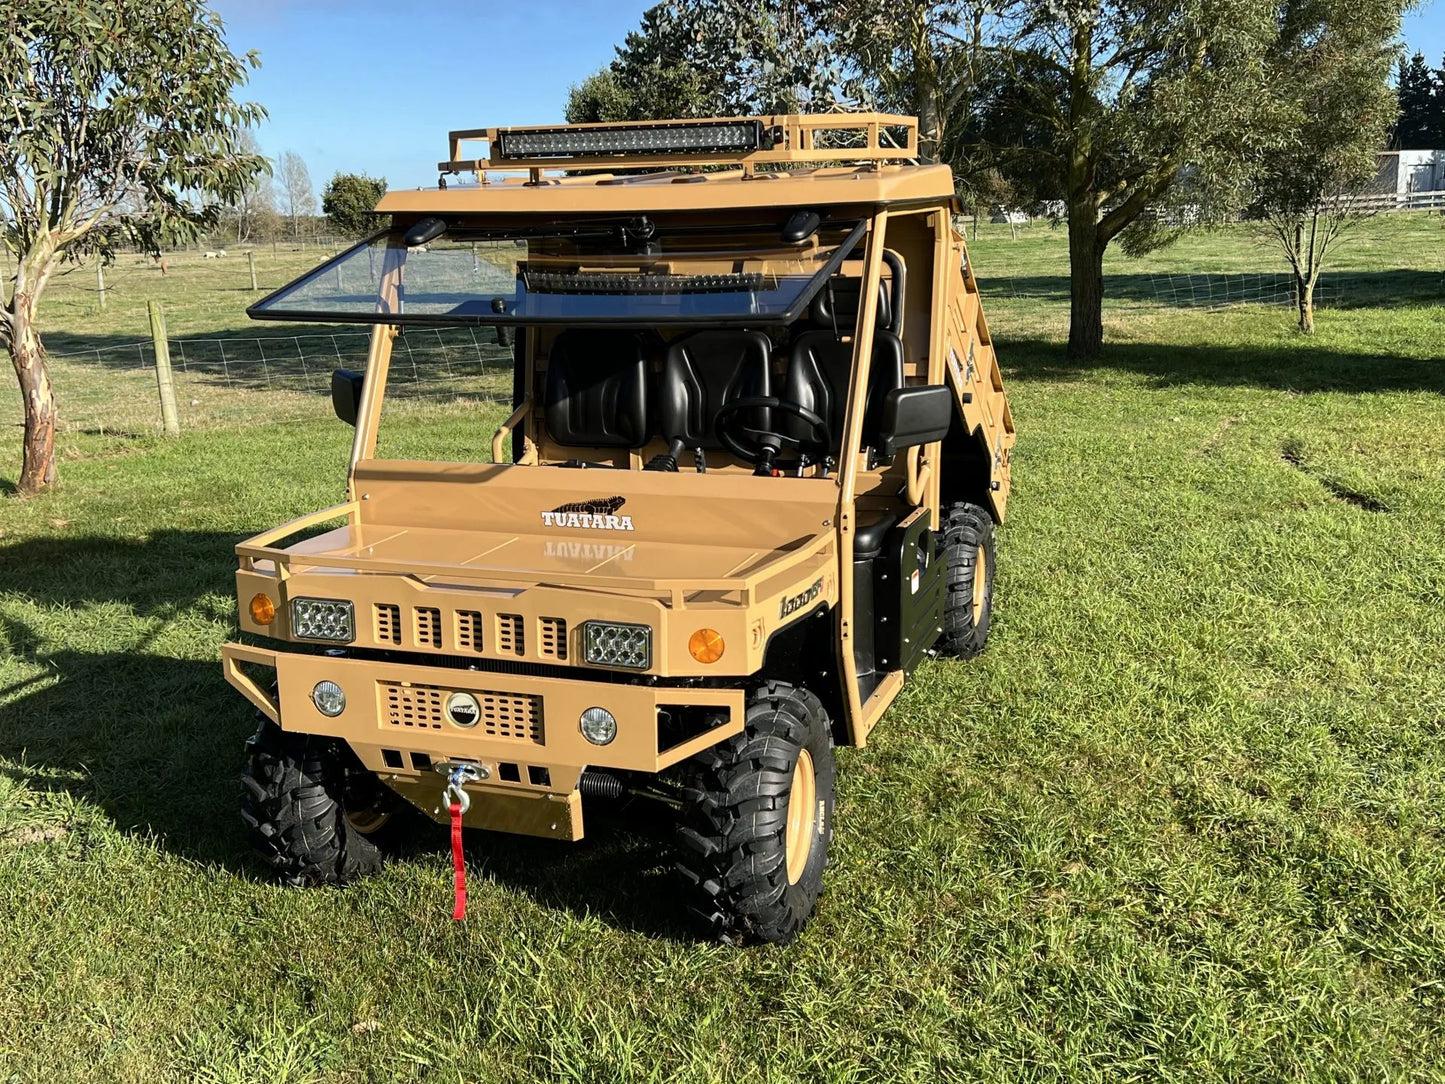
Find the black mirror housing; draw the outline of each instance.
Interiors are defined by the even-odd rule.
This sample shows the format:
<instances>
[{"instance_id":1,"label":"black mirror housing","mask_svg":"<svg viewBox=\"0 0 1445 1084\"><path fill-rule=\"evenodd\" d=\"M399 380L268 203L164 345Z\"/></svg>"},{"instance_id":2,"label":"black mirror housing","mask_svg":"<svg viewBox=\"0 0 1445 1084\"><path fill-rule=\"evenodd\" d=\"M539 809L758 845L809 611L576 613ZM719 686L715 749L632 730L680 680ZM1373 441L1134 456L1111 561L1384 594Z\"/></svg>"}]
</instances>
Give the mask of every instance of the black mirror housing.
<instances>
[{"instance_id":1,"label":"black mirror housing","mask_svg":"<svg viewBox=\"0 0 1445 1084\"><path fill-rule=\"evenodd\" d=\"M942 440L950 430L956 408L953 392L944 384L891 389L886 395L882 409L878 453L880 459L887 460L903 449Z\"/></svg>"},{"instance_id":2,"label":"black mirror housing","mask_svg":"<svg viewBox=\"0 0 1445 1084\"><path fill-rule=\"evenodd\" d=\"M364 373L341 369L333 371L331 382L331 394L334 411L340 420L352 426L356 426L365 377Z\"/></svg>"}]
</instances>

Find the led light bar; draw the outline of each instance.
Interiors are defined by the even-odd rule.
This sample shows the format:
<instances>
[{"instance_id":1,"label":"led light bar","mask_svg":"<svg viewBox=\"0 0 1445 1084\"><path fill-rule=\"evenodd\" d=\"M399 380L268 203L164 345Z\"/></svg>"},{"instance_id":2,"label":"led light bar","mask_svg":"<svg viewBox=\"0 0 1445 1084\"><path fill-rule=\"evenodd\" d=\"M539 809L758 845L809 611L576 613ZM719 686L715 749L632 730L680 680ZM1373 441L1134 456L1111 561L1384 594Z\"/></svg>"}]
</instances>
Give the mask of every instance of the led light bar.
<instances>
[{"instance_id":1,"label":"led light bar","mask_svg":"<svg viewBox=\"0 0 1445 1084\"><path fill-rule=\"evenodd\" d=\"M504 159L531 159L640 154L737 153L772 148L775 134L758 120L743 121L715 121L665 125L578 128L573 127L519 129L498 129L499 156Z\"/></svg>"},{"instance_id":2,"label":"led light bar","mask_svg":"<svg viewBox=\"0 0 1445 1084\"><path fill-rule=\"evenodd\" d=\"M351 642L354 638L354 609L351 601L308 598L296 598L291 601L292 634L295 638L339 642Z\"/></svg>"},{"instance_id":3,"label":"led light bar","mask_svg":"<svg viewBox=\"0 0 1445 1084\"><path fill-rule=\"evenodd\" d=\"M759 273L737 273L684 275L640 273L540 272L527 271L522 275L527 289L531 293L564 294L662 295L689 293L756 292L763 290L763 276Z\"/></svg>"}]
</instances>

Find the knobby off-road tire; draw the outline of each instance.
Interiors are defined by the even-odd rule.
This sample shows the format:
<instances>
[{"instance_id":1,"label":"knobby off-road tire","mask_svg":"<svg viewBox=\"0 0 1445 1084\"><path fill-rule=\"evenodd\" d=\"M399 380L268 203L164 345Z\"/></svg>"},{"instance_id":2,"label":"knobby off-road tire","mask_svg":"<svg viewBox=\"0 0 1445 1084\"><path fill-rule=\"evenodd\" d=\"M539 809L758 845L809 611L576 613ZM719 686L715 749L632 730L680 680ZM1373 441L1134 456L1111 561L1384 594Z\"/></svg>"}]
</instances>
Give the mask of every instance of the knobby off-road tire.
<instances>
[{"instance_id":1,"label":"knobby off-road tire","mask_svg":"<svg viewBox=\"0 0 1445 1084\"><path fill-rule=\"evenodd\" d=\"M941 654L963 659L977 656L985 647L990 625L995 567L995 528L993 519L984 508L970 503L957 503L950 506L943 522L942 558L945 562L945 600L942 634L936 646Z\"/></svg>"},{"instance_id":2,"label":"knobby off-road tire","mask_svg":"<svg viewBox=\"0 0 1445 1084\"><path fill-rule=\"evenodd\" d=\"M242 816L249 828L254 849L285 884L294 886L345 885L381 869L381 850L348 819L343 800L346 786L349 751L334 740L284 732L267 719L249 741L243 778ZM380 831L388 819L367 817Z\"/></svg>"},{"instance_id":3,"label":"knobby off-road tire","mask_svg":"<svg viewBox=\"0 0 1445 1084\"><path fill-rule=\"evenodd\" d=\"M783 944L795 938L811 918L820 894L831 836L834 801L834 759L830 720L820 700L805 688L775 680L754 691L748 698L744 732L690 759L684 766L683 807L677 828L679 859L677 870L688 906L710 935L731 943L754 941Z\"/></svg>"}]
</instances>

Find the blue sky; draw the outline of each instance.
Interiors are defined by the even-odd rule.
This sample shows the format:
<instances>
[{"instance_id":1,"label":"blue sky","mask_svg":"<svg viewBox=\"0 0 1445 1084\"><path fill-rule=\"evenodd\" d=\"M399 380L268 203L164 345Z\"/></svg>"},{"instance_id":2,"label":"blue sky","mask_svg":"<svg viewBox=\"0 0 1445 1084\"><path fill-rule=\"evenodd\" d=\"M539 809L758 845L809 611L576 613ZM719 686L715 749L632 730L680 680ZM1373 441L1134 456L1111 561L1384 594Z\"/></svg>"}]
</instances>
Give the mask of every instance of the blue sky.
<instances>
[{"instance_id":1,"label":"blue sky","mask_svg":"<svg viewBox=\"0 0 1445 1084\"><path fill-rule=\"evenodd\" d=\"M426 0L212 0L226 23L228 40L235 51L260 50L263 66L254 72L245 96L268 107L271 118L258 134L263 150L273 157L288 149L302 155L317 189L338 169L385 176L391 188L433 186L437 180L435 164L447 156L446 131L462 128L561 121L568 88L612 59L614 45L636 26L649 0L516 0L506 3L437 3ZM1435 67L1445 58L1445 0L1429 0L1406 19L1404 36L1409 48L1422 50Z\"/></svg>"}]
</instances>

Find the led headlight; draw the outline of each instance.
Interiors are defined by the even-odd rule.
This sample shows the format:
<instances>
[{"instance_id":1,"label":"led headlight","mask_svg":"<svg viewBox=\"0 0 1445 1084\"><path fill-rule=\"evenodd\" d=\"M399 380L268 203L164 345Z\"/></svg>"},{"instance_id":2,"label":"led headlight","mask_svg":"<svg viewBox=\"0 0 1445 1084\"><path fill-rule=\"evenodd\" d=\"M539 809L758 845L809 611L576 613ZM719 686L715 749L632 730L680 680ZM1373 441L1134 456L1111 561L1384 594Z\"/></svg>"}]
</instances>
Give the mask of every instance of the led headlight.
<instances>
[{"instance_id":1,"label":"led headlight","mask_svg":"<svg viewBox=\"0 0 1445 1084\"><path fill-rule=\"evenodd\" d=\"M351 601L304 598L291 599L291 623L292 633L296 638L340 642L351 642L354 638L354 607Z\"/></svg>"},{"instance_id":2,"label":"led headlight","mask_svg":"<svg viewBox=\"0 0 1445 1084\"><path fill-rule=\"evenodd\" d=\"M616 737L617 725L615 717L606 709L595 706L587 708L581 715L579 721L581 732L588 741L599 746L608 744Z\"/></svg>"},{"instance_id":3,"label":"led headlight","mask_svg":"<svg viewBox=\"0 0 1445 1084\"><path fill-rule=\"evenodd\" d=\"M312 694L313 701L318 711L329 717L339 716L344 710L346 705L346 698L343 690L334 682L327 680L323 680L314 687Z\"/></svg>"},{"instance_id":4,"label":"led headlight","mask_svg":"<svg viewBox=\"0 0 1445 1084\"><path fill-rule=\"evenodd\" d=\"M644 670L651 666L651 626L620 623L590 621L583 624L584 657L587 664Z\"/></svg>"}]
</instances>

